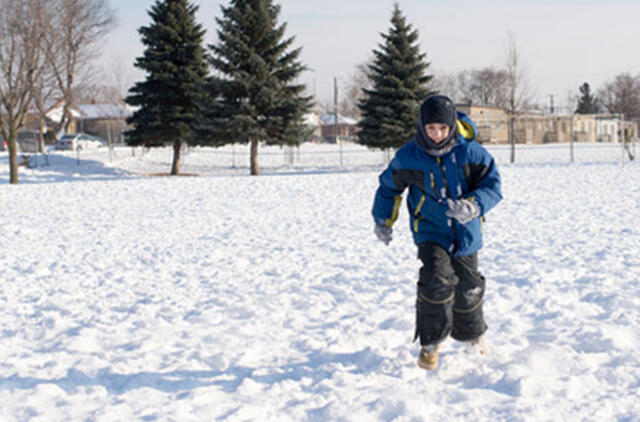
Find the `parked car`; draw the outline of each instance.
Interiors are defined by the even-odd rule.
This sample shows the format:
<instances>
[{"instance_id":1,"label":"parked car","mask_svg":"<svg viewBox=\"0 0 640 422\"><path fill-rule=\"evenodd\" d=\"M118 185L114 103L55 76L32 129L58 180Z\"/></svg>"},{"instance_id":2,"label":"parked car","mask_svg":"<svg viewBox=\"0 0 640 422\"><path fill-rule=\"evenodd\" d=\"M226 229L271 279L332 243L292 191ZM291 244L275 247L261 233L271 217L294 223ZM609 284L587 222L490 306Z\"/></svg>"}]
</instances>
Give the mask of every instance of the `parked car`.
<instances>
[{"instance_id":1,"label":"parked car","mask_svg":"<svg viewBox=\"0 0 640 422\"><path fill-rule=\"evenodd\" d=\"M34 153L38 153L40 150L39 146L40 138L40 132L32 130L22 130L18 132L16 139L16 143L17 153L28 153L26 154ZM0 136L0 151L8 151L8 146L7 141Z\"/></svg>"},{"instance_id":2,"label":"parked car","mask_svg":"<svg viewBox=\"0 0 640 422\"><path fill-rule=\"evenodd\" d=\"M70 150L74 151L77 150L96 149L105 146L106 142L102 138L84 133L77 133L73 134L65 134L55 142L55 150Z\"/></svg>"},{"instance_id":3,"label":"parked car","mask_svg":"<svg viewBox=\"0 0 640 422\"><path fill-rule=\"evenodd\" d=\"M18 132L16 140L17 142L19 152L24 153L37 153L40 151L39 144L41 135L39 131L29 130L22 130Z\"/></svg>"}]
</instances>

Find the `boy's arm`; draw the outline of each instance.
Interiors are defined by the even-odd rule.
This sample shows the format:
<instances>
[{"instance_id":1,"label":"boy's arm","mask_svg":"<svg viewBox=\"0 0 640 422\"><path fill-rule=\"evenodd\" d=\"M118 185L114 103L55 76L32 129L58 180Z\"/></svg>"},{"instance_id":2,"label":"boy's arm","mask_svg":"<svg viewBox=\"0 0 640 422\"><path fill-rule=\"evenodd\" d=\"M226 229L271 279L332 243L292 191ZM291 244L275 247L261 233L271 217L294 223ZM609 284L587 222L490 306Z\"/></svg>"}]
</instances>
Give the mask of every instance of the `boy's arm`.
<instances>
[{"instance_id":1,"label":"boy's arm","mask_svg":"<svg viewBox=\"0 0 640 422\"><path fill-rule=\"evenodd\" d=\"M385 171L380 174L379 179L379 186L376 192L373 205L372 212L374 220L377 225L384 225L391 228L398 217L399 209L402 202L402 194L407 185L394 176L399 166L398 160L396 156L391 162Z\"/></svg>"},{"instance_id":2,"label":"boy's arm","mask_svg":"<svg viewBox=\"0 0 640 422\"><path fill-rule=\"evenodd\" d=\"M470 156L469 173L468 177L471 191L465 197L470 200L479 207L480 215L483 216L491 209L500 202L502 198L501 189L501 178L494 159L482 146L478 145L471 152Z\"/></svg>"}]
</instances>

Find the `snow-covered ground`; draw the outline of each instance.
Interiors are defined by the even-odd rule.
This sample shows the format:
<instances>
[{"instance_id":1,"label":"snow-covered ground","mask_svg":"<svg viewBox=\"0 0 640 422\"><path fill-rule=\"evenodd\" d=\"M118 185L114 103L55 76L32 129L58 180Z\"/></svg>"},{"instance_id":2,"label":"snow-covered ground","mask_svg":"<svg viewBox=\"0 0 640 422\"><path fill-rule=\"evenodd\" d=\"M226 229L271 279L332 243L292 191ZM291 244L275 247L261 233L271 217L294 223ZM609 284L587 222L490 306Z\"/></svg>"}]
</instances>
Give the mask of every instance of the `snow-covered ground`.
<instances>
[{"instance_id":1,"label":"snow-covered ground","mask_svg":"<svg viewBox=\"0 0 640 422\"><path fill-rule=\"evenodd\" d=\"M122 149L81 154L78 166L75 153L49 155L49 166L21 170L21 186L8 186L7 153L0 153L0 421L11 421L156 421L300 421L430 421L435 420L528 421L557 420L640 421L640 167L637 161L622 164L619 146L577 146L571 165L568 147L520 147L516 164L508 164L508 148L490 147L501 164L504 200L487 218L480 268L489 281L485 309L490 355L467 355L462 344L447 342L437 372L424 372L415 365L417 346L412 343L416 279L418 268L404 207L391 245L387 248L373 237L370 207L384 155L345 145L341 167L337 146L305 146L299 151L264 149L265 177L248 177L246 151L191 149L185 157L184 169L201 177L166 178L143 175L168 171L169 152Z\"/></svg>"}]
</instances>

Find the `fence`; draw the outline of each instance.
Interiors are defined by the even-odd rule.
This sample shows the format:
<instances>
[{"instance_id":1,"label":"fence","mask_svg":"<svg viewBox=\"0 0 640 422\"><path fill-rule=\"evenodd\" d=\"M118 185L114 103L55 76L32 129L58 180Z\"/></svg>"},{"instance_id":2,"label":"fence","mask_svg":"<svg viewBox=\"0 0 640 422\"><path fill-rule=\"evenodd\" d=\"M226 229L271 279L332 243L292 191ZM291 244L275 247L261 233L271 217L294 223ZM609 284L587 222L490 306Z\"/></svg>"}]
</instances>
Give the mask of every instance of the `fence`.
<instances>
[{"instance_id":1,"label":"fence","mask_svg":"<svg viewBox=\"0 0 640 422\"><path fill-rule=\"evenodd\" d=\"M357 144L334 145L324 144L304 144L299 147L290 147L262 146L259 150L259 164L262 170L269 172L359 171L378 170L385 166L393 156L393 151L370 150ZM58 166L63 165L88 166L95 165L115 167L134 173L166 173L170 168L174 151L170 147L149 149L139 148L123 147L118 147L72 152L63 151L31 156L29 160L29 167ZM525 145L527 144L515 144L515 164L576 163L614 163L623 165L636 156L637 142L631 144L583 142ZM218 148L194 147L183 149L181 156L181 171L201 174L247 174L249 167L249 147L245 145L236 145ZM510 164L511 146L502 144L484 144L499 164Z\"/></svg>"}]
</instances>

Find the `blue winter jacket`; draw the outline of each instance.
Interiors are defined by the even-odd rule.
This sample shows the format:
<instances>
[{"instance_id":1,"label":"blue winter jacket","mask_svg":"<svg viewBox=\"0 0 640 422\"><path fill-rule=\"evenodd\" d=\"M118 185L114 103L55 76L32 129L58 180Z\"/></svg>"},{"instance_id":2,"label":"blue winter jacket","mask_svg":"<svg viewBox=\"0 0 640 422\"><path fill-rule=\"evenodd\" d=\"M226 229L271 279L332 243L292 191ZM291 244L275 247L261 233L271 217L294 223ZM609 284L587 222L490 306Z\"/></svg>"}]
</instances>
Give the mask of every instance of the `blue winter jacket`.
<instances>
[{"instance_id":1,"label":"blue winter jacket","mask_svg":"<svg viewBox=\"0 0 640 422\"><path fill-rule=\"evenodd\" d=\"M502 199L499 174L492 156L478 143L474 141L477 131L475 124L463 113L457 112L458 141L451 151L439 157L431 156L420 146L415 138L398 150L388 167L379 177L380 184L375 196L372 213L376 224L385 224L391 228L398 216L404 190L408 187L407 203L410 216L410 224L415 244L434 241L455 256L469 255L479 250L482 246L481 218ZM473 201L479 208L481 216L465 225L445 215L447 198L457 199L463 198ZM423 126L419 123L418 128L425 135Z\"/></svg>"}]
</instances>

